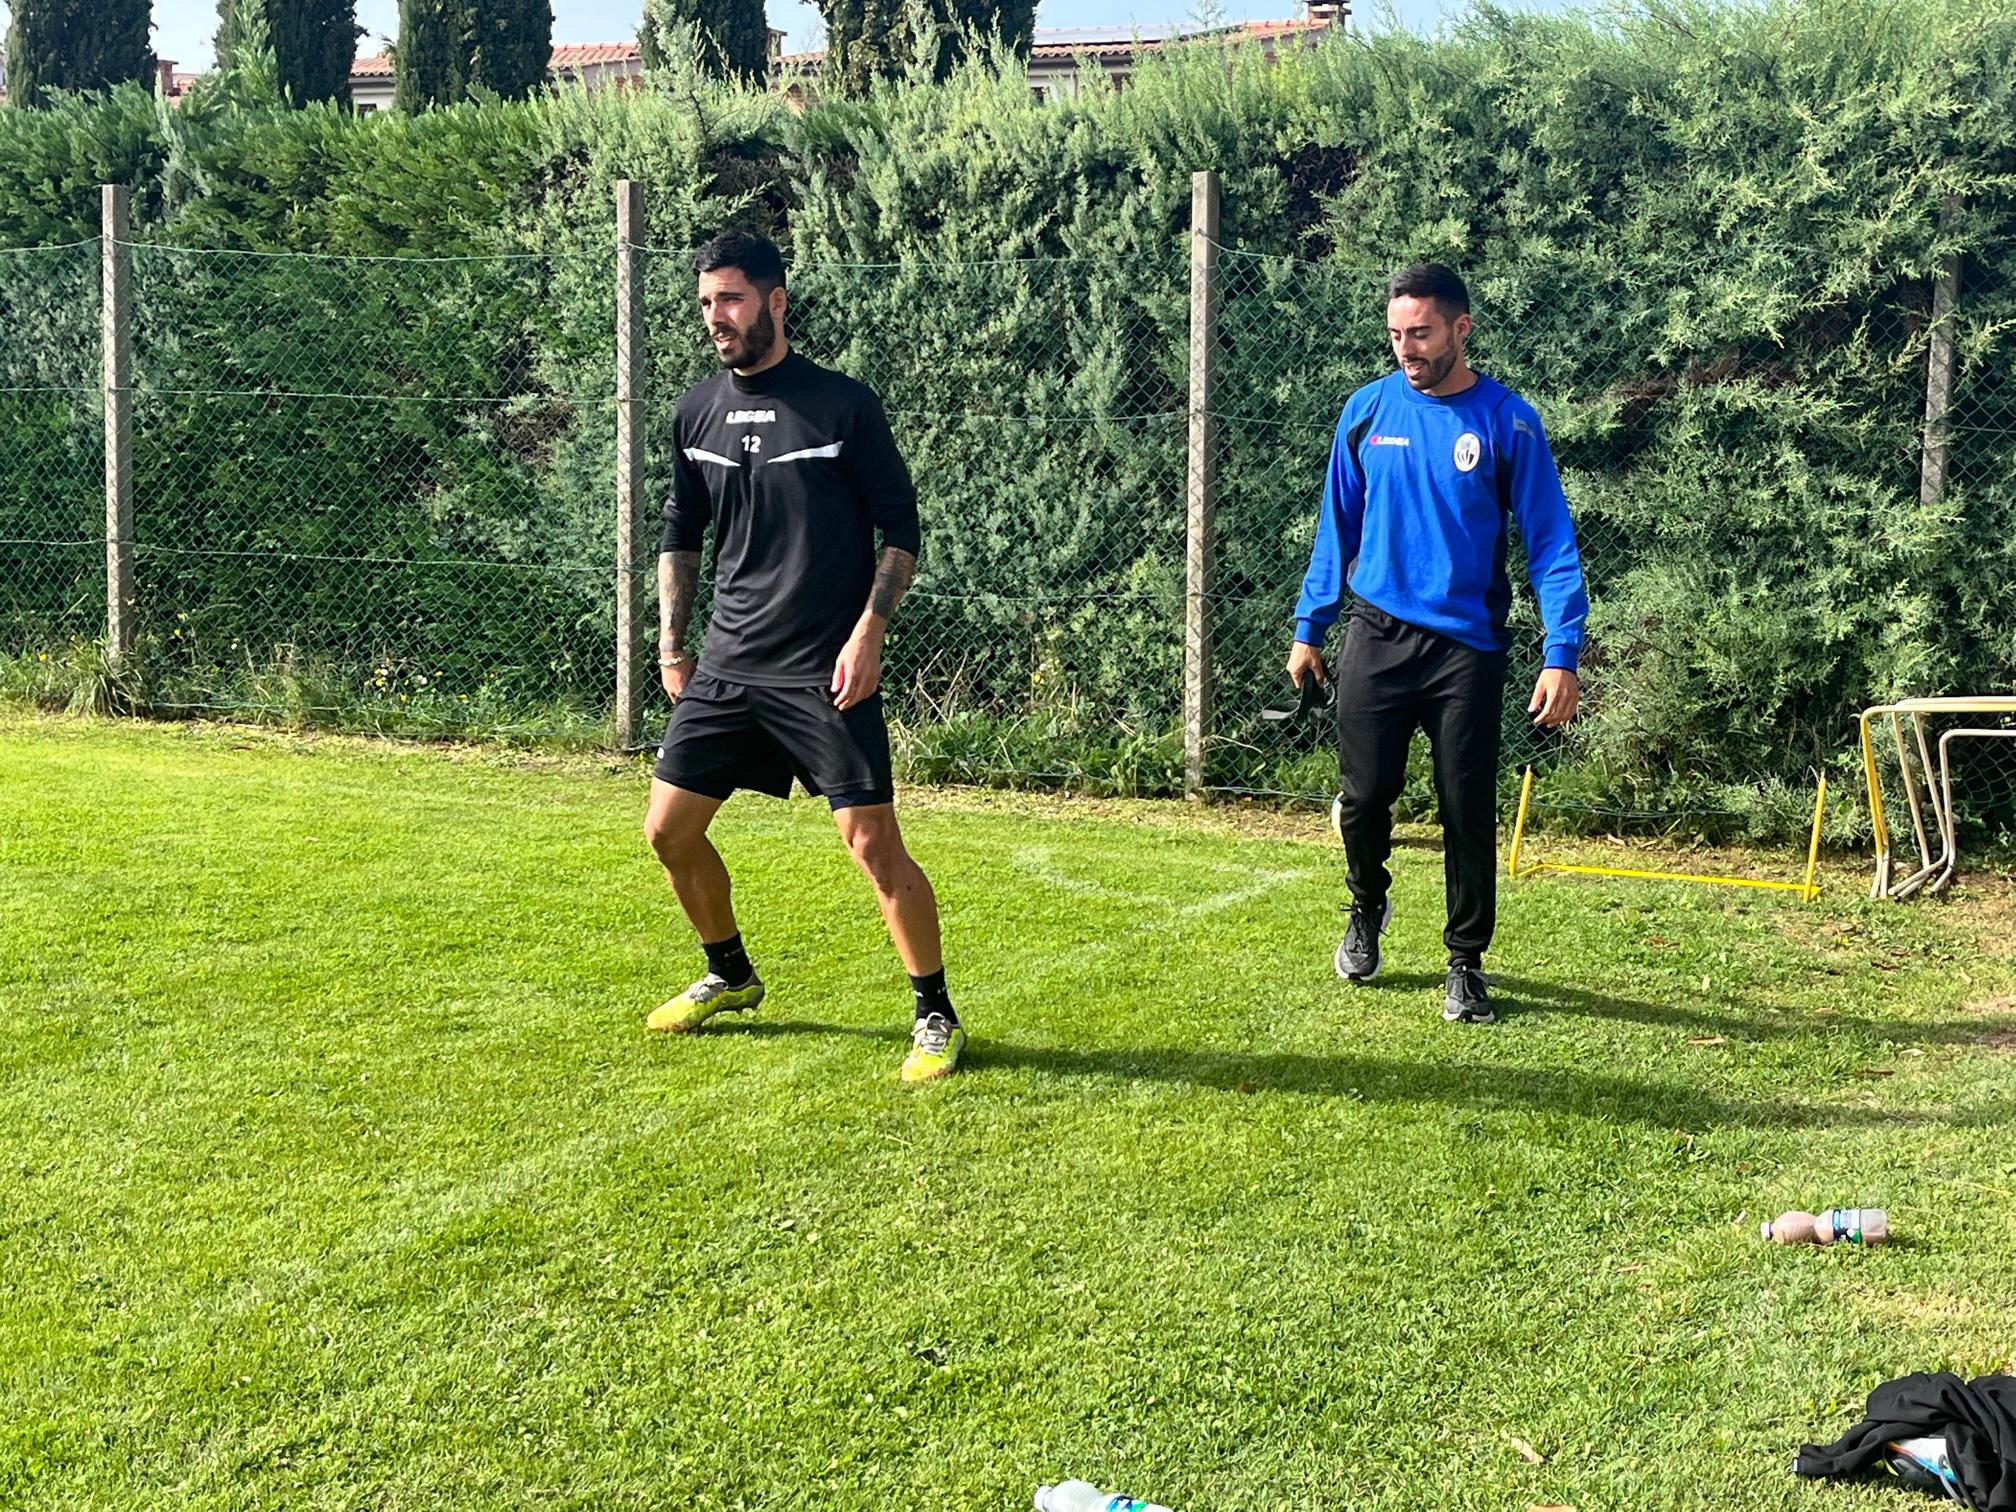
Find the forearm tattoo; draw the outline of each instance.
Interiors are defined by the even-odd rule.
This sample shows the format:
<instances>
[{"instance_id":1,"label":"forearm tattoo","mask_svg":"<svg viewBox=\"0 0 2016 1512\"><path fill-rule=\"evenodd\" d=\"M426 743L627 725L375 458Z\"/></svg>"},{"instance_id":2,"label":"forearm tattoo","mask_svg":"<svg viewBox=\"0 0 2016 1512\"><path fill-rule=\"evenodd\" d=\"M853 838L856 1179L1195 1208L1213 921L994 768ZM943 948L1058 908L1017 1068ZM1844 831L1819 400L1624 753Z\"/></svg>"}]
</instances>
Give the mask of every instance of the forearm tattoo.
<instances>
[{"instance_id":1,"label":"forearm tattoo","mask_svg":"<svg viewBox=\"0 0 2016 1512\"><path fill-rule=\"evenodd\" d=\"M660 653L683 650L698 589L701 559L700 552L676 551L660 554L658 561L658 586L660 609Z\"/></svg>"},{"instance_id":2,"label":"forearm tattoo","mask_svg":"<svg viewBox=\"0 0 2016 1512\"><path fill-rule=\"evenodd\" d=\"M913 581L917 560L913 554L893 547L885 547L880 554L871 592L869 612L886 621L891 617Z\"/></svg>"}]
</instances>

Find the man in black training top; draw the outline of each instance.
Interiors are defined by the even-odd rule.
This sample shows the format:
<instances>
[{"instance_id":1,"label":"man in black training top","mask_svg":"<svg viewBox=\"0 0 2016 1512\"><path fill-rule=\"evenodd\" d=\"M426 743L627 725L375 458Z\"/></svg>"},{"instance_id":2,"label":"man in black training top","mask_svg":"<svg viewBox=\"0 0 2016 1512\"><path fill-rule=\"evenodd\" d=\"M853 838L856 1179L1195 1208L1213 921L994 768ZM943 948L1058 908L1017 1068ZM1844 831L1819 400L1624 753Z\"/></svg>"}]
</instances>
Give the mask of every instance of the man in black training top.
<instances>
[{"instance_id":1,"label":"man in black training top","mask_svg":"<svg viewBox=\"0 0 2016 1512\"><path fill-rule=\"evenodd\" d=\"M652 1030L691 1032L718 1012L753 1009L765 994L732 915L729 874L706 833L718 808L739 787L787 797L793 776L830 804L843 839L870 880L916 995L913 1046L900 1071L904 1082L930 1081L954 1071L966 1041L945 986L936 900L931 885L904 846L894 813L890 750L878 687L885 627L914 576L920 537L915 490L874 392L791 351L783 330L788 301L779 249L762 236L729 230L695 254L699 312L724 370L684 394L675 413L673 475L659 559L661 678L674 707L655 768L645 833L704 948L708 969L698 981L650 1015ZM715 595L703 666L687 648L705 530L716 531Z\"/></svg>"}]
</instances>

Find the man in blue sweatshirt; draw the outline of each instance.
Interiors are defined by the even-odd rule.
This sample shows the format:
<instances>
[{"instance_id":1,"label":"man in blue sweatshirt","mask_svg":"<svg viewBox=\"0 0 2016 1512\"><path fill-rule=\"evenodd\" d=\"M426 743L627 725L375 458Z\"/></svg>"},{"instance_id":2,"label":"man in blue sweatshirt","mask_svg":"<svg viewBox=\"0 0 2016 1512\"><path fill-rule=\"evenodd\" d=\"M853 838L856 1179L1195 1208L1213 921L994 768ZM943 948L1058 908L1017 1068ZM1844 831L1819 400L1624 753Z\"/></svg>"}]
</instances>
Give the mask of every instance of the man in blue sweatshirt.
<instances>
[{"instance_id":1,"label":"man in blue sweatshirt","mask_svg":"<svg viewBox=\"0 0 2016 1512\"><path fill-rule=\"evenodd\" d=\"M1536 412L1524 399L1467 365L1464 346L1472 327L1467 289L1458 274L1436 263L1403 269L1388 284L1387 328L1399 370L1351 395L1338 424L1287 669L1292 681L1331 680L1321 653L1326 633L1348 603L1346 634L1334 671L1340 762L1339 825L1346 853L1351 918L1334 960L1339 976L1362 984L1380 972L1380 936L1390 921L1392 812L1403 786L1409 745L1416 727L1427 730L1444 838L1448 964L1444 1018L1482 1025L1495 1021L1481 967L1495 927L1497 787L1511 590L1506 564L1508 535L1516 524L1546 630L1544 665L1527 710L1543 728L1565 725L1580 704L1576 668L1588 610L1579 555L1561 483Z\"/></svg>"}]
</instances>

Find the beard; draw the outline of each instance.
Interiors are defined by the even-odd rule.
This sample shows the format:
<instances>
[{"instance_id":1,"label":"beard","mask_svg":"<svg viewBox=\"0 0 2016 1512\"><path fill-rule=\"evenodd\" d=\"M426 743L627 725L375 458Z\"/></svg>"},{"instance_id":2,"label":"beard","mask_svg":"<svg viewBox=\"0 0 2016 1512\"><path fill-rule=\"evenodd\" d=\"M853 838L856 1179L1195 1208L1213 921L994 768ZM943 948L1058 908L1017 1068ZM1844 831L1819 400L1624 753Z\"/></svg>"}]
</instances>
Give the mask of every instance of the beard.
<instances>
[{"instance_id":1,"label":"beard","mask_svg":"<svg viewBox=\"0 0 2016 1512\"><path fill-rule=\"evenodd\" d=\"M1406 373L1407 380L1417 391L1428 392L1443 382L1451 372L1457 359L1457 352L1453 344L1449 349L1436 356L1424 358L1420 373Z\"/></svg>"},{"instance_id":2,"label":"beard","mask_svg":"<svg viewBox=\"0 0 2016 1512\"><path fill-rule=\"evenodd\" d=\"M755 320L746 332L730 328L728 333L733 339L726 349L716 348L718 358L725 368L746 368L761 360L774 347L776 336L776 325L767 305L759 309Z\"/></svg>"}]
</instances>

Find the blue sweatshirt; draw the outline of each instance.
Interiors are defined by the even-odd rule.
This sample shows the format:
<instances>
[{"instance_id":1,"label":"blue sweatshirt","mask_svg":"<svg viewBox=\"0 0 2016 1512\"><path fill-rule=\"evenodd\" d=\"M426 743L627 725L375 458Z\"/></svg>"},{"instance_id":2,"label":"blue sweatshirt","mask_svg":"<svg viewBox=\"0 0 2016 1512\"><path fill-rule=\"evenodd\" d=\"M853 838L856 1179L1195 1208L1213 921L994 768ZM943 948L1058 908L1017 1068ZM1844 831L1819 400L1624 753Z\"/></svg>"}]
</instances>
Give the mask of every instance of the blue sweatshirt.
<instances>
[{"instance_id":1,"label":"blue sweatshirt","mask_svg":"<svg viewBox=\"0 0 2016 1512\"><path fill-rule=\"evenodd\" d=\"M1402 621L1485 651L1507 649L1511 589L1506 566L1508 529L1516 521L1546 631L1545 666L1575 670L1588 611L1577 544L1561 484L1536 411L1508 388L1481 373L1471 388L1445 399L1417 392L1398 371L1353 393L1337 425L1310 564L1297 607L1297 640L1320 647L1348 591Z\"/></svg>"}]
</instances>

